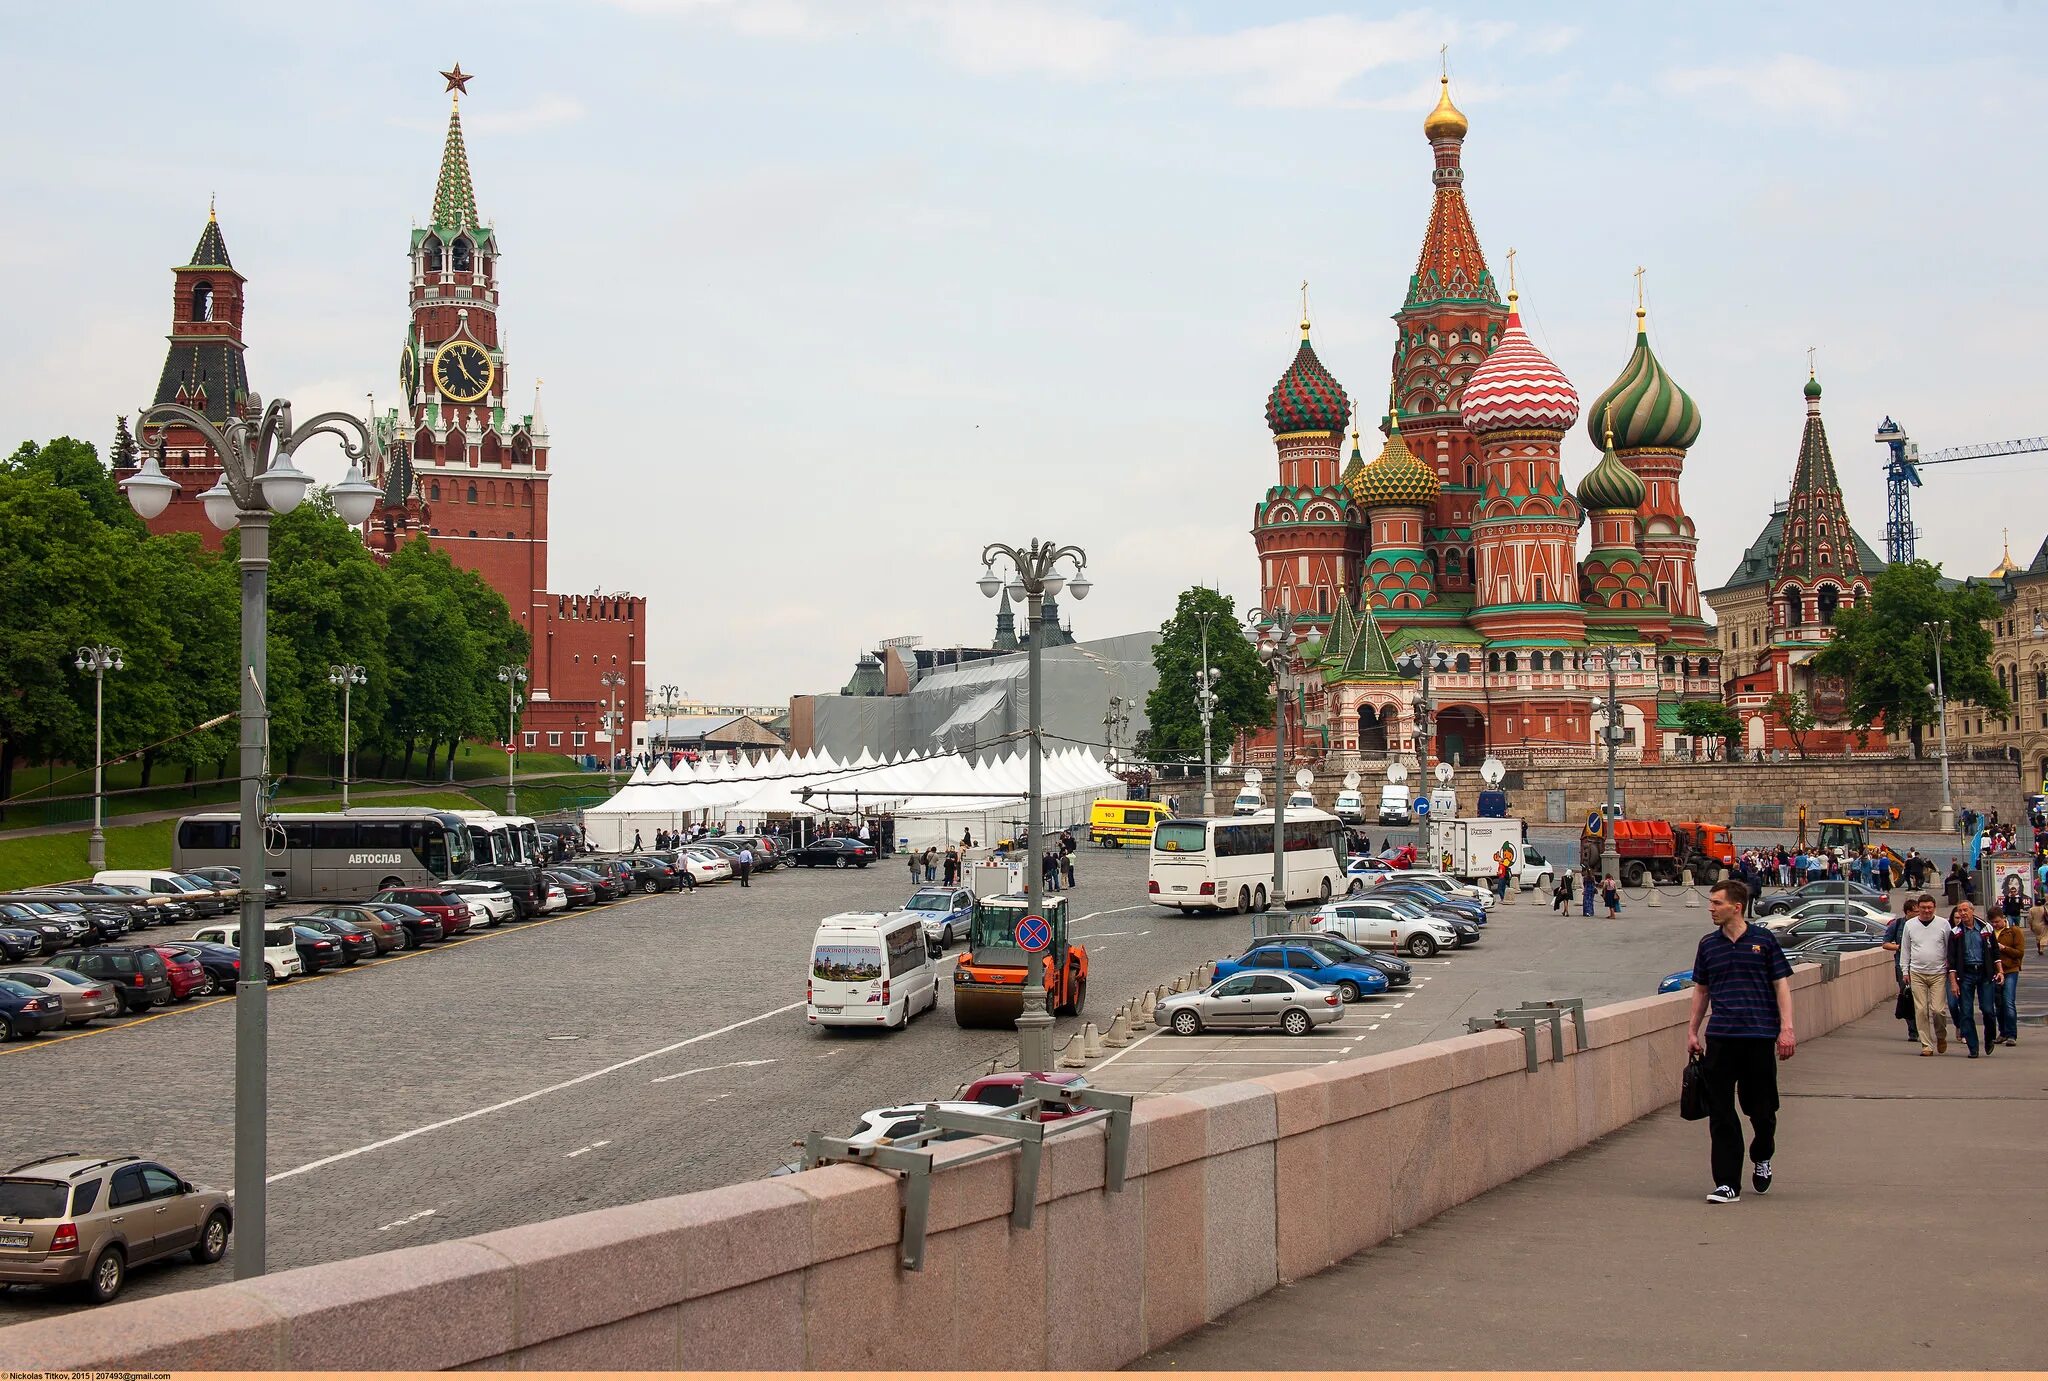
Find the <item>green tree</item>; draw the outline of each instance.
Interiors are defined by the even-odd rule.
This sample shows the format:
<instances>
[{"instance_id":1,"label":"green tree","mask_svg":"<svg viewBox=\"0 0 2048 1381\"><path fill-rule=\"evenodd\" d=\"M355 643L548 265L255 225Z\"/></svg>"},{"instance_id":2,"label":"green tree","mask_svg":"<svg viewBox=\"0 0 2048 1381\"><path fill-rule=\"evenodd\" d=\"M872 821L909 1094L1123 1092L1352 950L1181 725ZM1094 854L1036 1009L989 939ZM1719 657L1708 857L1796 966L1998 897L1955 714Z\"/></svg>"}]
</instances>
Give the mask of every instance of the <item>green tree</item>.
<instances>
[{"instance_id":1,"label":"green tree","mask_svg":"<svg viewBox=\"0 0 2048 1381\"><path fill-rule=\"evenodd\" d=\"M196 533L158 535L132 546L122 580L144 617L127 630L130 671L139 671L144 658L150 659L150 678L132 693L124 683L121 694L135 696L135 729L123 749L149 745L142 757L142 784L148 786L160 762L182 767L185 782L194 782L204 767L229 761L238 736L233 722L199 733L188 732L198 723L237 711L240 654L236 571L204 548Z\"/></svg>"},{"instance_id":2,"label":"green tree","mask_svg":"<svg viewBox=\"0 0 2048 1381\"><path fill-rule=\"evenodd\" d=\"M1159 681L1145 702L1149 731L1143 752L1154 762L1202 760L1202 729L1196 694L1202 668L1203 614L1209 614L1207 633L1208 666L1219 671L1212 727L1212 745L1220 753L1243 728L1272 719L1272 673L1260 661L1237 623L1233 598L1200 586L1184 591L1152 654Z\"/></svg>"},{"instance_id":3,"label":"green tree","mask_svg":"<svg viewBox=\"0 0 2048 1381\"><path fill-rule=\"evenodd\" d=\"M1679 703L1677 712L1680 728L1688 735L1695 738L1719 738L1723 740L1724 753L1733 761L1742 726L1739 717L1724 703L1714 700L1687 700Z\"/></svg>"},{"instance_id":4,"label":"green tree","mask_svg":"<svg viewBox=\"0 0 2048 1381\"><path fill-rule=\"evenodd\" d=\"M99 523L140 536L146 529L140 518L136 516L92 444L61 436L42 446L26 441L0 463L0 472L38 478L56 487L70 490L81 497Z\"/></svg>"},{"instance_id":5,"label":"green tree","mask_svg":"<svg viewBox=\"0 0 2048 1381\"><path fill-rule=\"evenodd\" d=\"M1905 732L1919 755L1925 730L1939 715L1934 694L1936 637L1926 625L1948 625L1940 639L1941 683L1950 701L1972 703L1997 716L2009 710L2009 699L1991 667L1991 636L1986 624L1999 616L2001 605L1990 589L1972 584L1943 589L1938 565L1919 561L1887 567L1872 579L1870 598L1837 614L1834 639L1813 659L1816 672L1842 678L1847 684L1850 721L1860 729L1881 722L1890 733Z\"/></svg>"},{"instance_id":6,"label":"green tree","mask_svg":"<svg viewBox=\"0 0 2048 1381\"><path fill-rule=\"evenodd\" d=\"M498 664L525 662L530 644L528 634L512 618L506 602L475 573L455 566L446 553L425 542L413 542L401 548L390 561L391 596L386 647L392 705L401 707L379 745L403 747L403 774L410 775L413 756L422 745L426 749L425 774L432 777L438 756L465 738L496 738L502 734L503 697L495 676Z\"/></svg>"},{"instance_id":7,"label":"green tree","mask_svg":"<svg viewBox=\"0 0 2048 1381\"><path fill-rule=\"evenodd\" d=\"M137 466L140 462L137 443L128 425L126 414L117 417L117 428L108 456L108 468L116 471Z\"/></svg>"}]
</instances>

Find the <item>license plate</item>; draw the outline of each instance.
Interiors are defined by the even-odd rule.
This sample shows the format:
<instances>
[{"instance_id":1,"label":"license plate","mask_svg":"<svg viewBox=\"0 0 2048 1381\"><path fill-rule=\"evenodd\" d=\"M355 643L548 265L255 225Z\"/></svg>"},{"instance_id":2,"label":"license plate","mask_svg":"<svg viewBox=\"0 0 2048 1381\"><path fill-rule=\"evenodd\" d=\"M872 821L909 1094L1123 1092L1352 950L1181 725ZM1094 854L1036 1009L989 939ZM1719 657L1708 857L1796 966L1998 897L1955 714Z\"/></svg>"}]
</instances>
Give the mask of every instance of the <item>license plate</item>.
<instances>
[{"instance_id":1,"label":"license plate","mask_svg":"<svg viewBox=\"0 0 2048 1381\"><path fill-rule=\"evenodd\" d=\"M0 1232L0 1247L24 1248L30 1244L30 1235L25 1232Z\"/></svg>"},{"instance_id":2,"label":"license plate","mask_svg":"<svg viewBox=\"0 0 2048 1381\"><path fill-rule=\"evenodd\" d=\"M1178 884L1172 885L1172 890L1176 892L1184 892L1188 890L1187 885Z\"/></svg>"},{"instance_id":3,"label":"license plate","mask_svg":"<svg viewBox=\"0 0 2048 1381\"><path fill-rule=\"evenodd\" d=\"M818 1013L833 1014L841 1013L842 1009L840 1006L833 1006L819 1005L814 1008Z\"/></svg>"}]
</instances>

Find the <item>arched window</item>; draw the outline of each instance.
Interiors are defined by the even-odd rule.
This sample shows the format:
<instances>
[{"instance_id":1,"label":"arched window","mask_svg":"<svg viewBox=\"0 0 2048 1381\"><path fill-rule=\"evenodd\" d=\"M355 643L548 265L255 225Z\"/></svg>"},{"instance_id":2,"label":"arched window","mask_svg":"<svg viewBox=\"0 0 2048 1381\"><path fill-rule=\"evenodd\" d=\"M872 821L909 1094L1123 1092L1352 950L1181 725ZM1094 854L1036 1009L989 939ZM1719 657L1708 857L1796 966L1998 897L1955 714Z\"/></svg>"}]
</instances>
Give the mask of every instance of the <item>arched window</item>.
<instances>
[{"instance_id":1,"label":"arched window","mask_svg":"<svg viewBox=\"0 0 2048 1381\"><path fill-rule=\"evenodd\" d=\"M1554 652L1551 658L1551 670L1555 672L1562 672L1565 668L1565 655L1561 652Z\"/></svg>"},{"instance_id":2,"label":"arched window","mask_svg":"<svg viewBox=\"0 0 2048 1381\"><path fill-rule=\"evenodd\" d=\"M1471 488L1475 486L1475 466L1469 461L1464 464L1464 487Z\"/></svg>"},{"instance_id":3,"label":"arched window","mask_svg":"<svg viewBox=\"0 0 2048 1381\"><path fill-rule=\"evenodd\" d=\"M1453 549L1446 553L1445 566L1445 572L1448 579L1454 581L1462 580L1463 566L1460 551Z\"/></svg>"},{"instance_id":4,"label":"arched window","mask_svg":"<svg viewBox=\"0 0 2048 1381\"><path fill-rule=\"evenodd\" d=\"M191 308L190 319L194 322L209 322L213 320L213 288L210 282L202 281L194 285L191 294Z\"/></svg>"},{"instance_id":5,"label":"arched window","mask_svg":"<svg viewBox=\"0 0 2048 1381\"><path fill-rule=\"evenodd\" d=\"M430 237L424 243L422 250L424 270L431 273L437 273L441 271L443 263L442 247L438 239Z\"/></svg>"},{"instance_id":6,"label":"arched window","mask_svg":"<svg viewBox=\"0 0 2048 1381\"><path fill-rule=\"evenodd\" d=\"M1500 658L1498 653L1487 653L1487 664L1489 672L1498 672L1500 669Z\"/></svg>"},{"instance_id":7,"label":"arched window","mask_svg":"<svg viewBox=\"0 0 2048 1381\"><path fill-rule=\"evenodd\" d=\"M2037 668L2035 672L2035 692L2037 700L2048 701L2048 669Z\"/></svg>"},{"instance_id":8,"label":"arched window","mask_svg":"<svg viewBox=\"0 0 2048 1381\"><path fill-rule=\"evenodd\" d=\"M1667 655L1663 658L1662 668L1665 675L1669 675L1674 674L1676 670L1676 660L1673 656Z\"/></svg>"},{"instance_id":9,"label":"arched window","mask_svg":"<svg viewBox=\"0 0 2048 1381\"><path fill-rule=\"evenodd\" d=\"M1515 652L1511 651L1505 655L1505 670L1510 673L1518 672L1519 668L1519 655Z\"/></svg>"},{"instance_id":10,"label":"arched window","mask_svg":"<svg viewBox=\"0 0 2048 1381\"><path fill-rule=\"evenodd\" d=\"M432 502L441 500L441 488L437 480L431 482L429 488L429 496Z\"/></svg>"},{"instance_id":11,"label":"arched window","mask_svg":"<svg viewBox=\"0 0 2048 1381\"><path fill-rule=\"evenodd\" d=\"M468 537L475 538L478 536L478 532L472 529L468 531Z\"/></svg>"},{"instance_id":12,"label":"arched window","mask_svg":"<svg viewBox=\"0 0 2048 1381\"><path fill-rule=\"evenodd\" d=\"M1802 621L1802 605L1799 593L1795 590L1788 590L1783 597L1786 625L1790 627L1797 627Z\"/></svg>"},{"instance_id":13,"label":"arched window","mask_svg":"<svg viewBox=\"0 0 2048 1381\"><path fill-rule=\"evenodd\" d=\"M474 504L478 502L478 489L476 483L472 482L467 486L467 502Z\"/></svg>"},{"instance_id":14,"label":"arched window","mask_svg":"<svg viewBox=\"0 0 2048 1381\"><path fill-rule=\"evenodd\" d=\"M1456 655L1454 666L1458 673L1469 673L1471 669L1471 659L1468 653L1461 652Z\"/></svg>"},{"instance_id":15,"label":"arched window","mask_svg":"<svg viewBox=\"0 0 2048 1381\"><path fill-rule=\"evenodd\" d=\"M1832 625L1839 602L1839 594L1833 586L1823 586L1818 591L1817 602L1820 621L1824 624Z\"/></svg>"},{"instance_id":16,"label":"arched window","mask_svg":"<svg viewBox=\"0 0 2048 1381\"><path fill-rule=\"evenodd\" d=\"M452 268L458 272L467 272L471 270L473 262L473 248L470 241L465 237L460 237L454 243L452 249Z\"/></svg>"}]
</instances>

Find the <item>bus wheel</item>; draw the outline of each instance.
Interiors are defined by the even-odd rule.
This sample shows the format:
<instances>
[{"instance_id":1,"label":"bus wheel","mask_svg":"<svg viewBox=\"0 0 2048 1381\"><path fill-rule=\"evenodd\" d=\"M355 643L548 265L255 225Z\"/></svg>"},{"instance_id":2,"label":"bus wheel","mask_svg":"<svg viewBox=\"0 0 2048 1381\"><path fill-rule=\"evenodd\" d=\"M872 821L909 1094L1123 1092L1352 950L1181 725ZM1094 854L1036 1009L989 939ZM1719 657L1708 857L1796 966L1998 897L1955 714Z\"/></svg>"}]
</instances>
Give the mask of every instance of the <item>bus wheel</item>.
<instances>
[{"instance_id":1,"label":"bus wheel","mask_svg":"<svg viewBox=\"0 0 2048 1381\"><path fill-rule=\"evenodd\" d=\"M1332 887L1329 879L1326 875L1321 882L1319 894L1321 904L1326 904L1330 901L1332 893Z\"/></svg>"},{"instance_id":2,"label":"bus wheel","mask_svg":"<svg viewBox=\"0 0 2048 1381\"><path fill-rule=\"evenodd\" d=\"M1262 884L1255 891L1253 897L1254 909L1263 913L1267 908L1268 897L1265 889Z\"/></svg>"},{"instance_id":3,"label":"bus wheel","mask_svg":"<svg viewBox=\"0 0 2048 1381\"><path fill-rule=\"evenodd\" d=\"M396 877L387 877L379 883L379 890L391 890L400 888L404 886L403 881Z\"/></svg>"},{"instance_id":4,"label":"bus wheel","mask_svg":"<svg viewBox=\"0 0 2048 1381\"><path fill-rule=\"evenodd\" d=\"M1251 901L1249 889L1241 887L1239 892L1236 910L1237 914L1248 914L1251 910Z\"/></svg>"}]
</instances>

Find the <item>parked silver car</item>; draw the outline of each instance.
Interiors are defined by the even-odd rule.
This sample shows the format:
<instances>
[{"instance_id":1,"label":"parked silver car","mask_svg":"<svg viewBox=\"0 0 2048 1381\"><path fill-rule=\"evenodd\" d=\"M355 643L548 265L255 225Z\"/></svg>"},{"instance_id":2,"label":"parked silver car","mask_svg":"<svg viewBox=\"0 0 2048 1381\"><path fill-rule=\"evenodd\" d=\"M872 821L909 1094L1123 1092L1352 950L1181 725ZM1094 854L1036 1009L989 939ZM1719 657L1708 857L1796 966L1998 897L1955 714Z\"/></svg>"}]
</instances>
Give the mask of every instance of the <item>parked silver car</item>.
<instances>
[{"instance_id":1,"label":"parked silver car","mask_svg":"<svg viewBox=\"0 0 2048 1381\"><path fill-rule=\"evenodd\" d=\"M1156 1020L1179 1035L1190 1036L1212 1029L1279 1028L1294 1036L1308 1035L1314 1027L1340 1020L1343 1014L1342 998L1336 988L1316 984L1285 972L1243 972L1226 977L1204 990L1175 994L1159 1004Z\"/></svg>"},{"instance_id":2,"label":"parked silver car","mask_svg":"<svg viewBox=\"0 0 2048 1381\"><path fill-rule=\"evenodd\" d=\"M0 976L36 989L59 1000L65 1025L77 1027L96 1019L117 1017L121 1012L120 1000L108 983L66 969L37 967L12 967L0 972Z\"/></svg>"}]
</instances>

